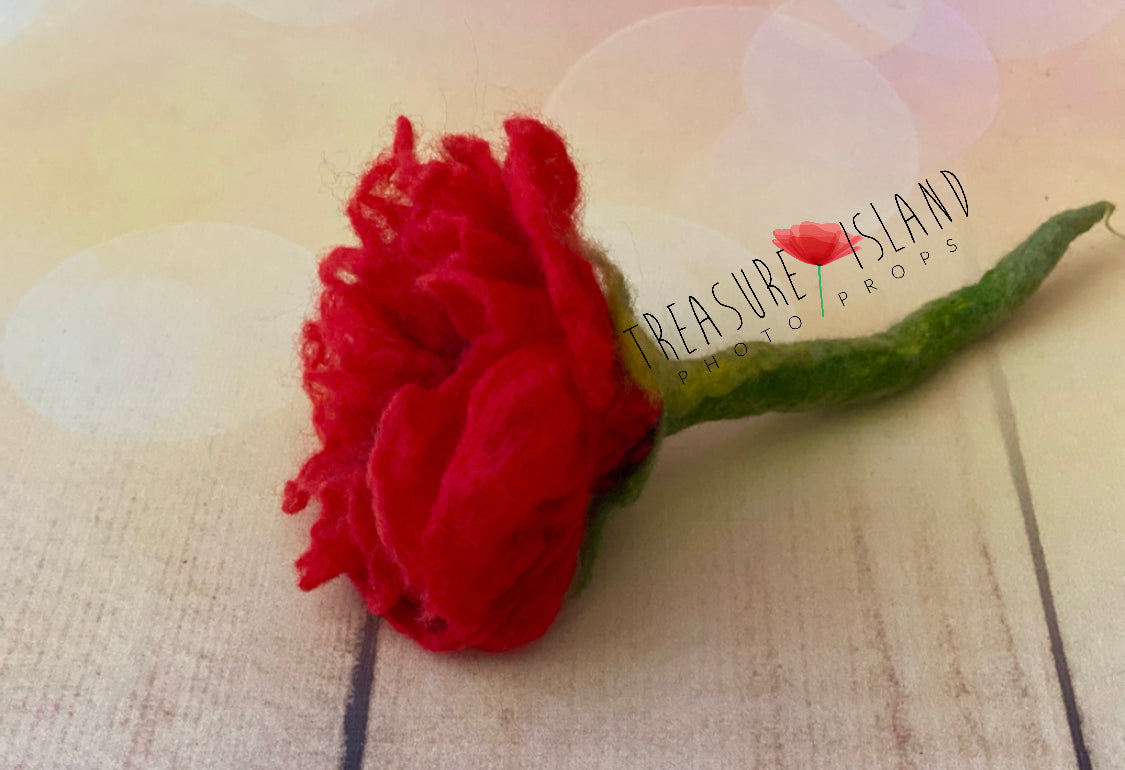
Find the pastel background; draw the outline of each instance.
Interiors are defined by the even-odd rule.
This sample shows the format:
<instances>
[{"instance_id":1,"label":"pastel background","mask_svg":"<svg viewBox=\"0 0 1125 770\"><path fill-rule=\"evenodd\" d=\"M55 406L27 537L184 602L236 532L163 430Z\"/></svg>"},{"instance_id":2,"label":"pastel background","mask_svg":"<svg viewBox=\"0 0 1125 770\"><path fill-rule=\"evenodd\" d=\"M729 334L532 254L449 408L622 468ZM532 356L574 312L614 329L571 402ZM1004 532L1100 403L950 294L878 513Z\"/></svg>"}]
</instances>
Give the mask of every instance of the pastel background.
<instances>
[{"instance_id":1,"label":"pastel background","mask_svg":"<svg viewBox=\"0 0 1125 770\"><path fill-rule=\"evenodd\" d=\"M280 488L313 444L294 356L295 333L313 298L315 257L351 236L341 209L357 176L407 113L424 136L469 130L499 141L502 118L517 110L543 115L567 136L584 177L586 226L627 272L641 309L658 313L758 258L774 262L771 231L807 219L836 222L874 202L884 214L920 180L950 169L965 183L970 213L947 228L960 247L921 266L914 248L903 252L904 278L845 259L824 269L826 300L843 286L856 301L818 317L812 268L797 265L803 328L774 338L867 334L978 275L1053 212L1103 199L1125 204L1125 0L800 0L718 5L662 0L550 2L351 0L0 0L0 766L25 768L334 767L1125 767L1125 417L1125 245L1100 226L1082 238L1018 317L910 393L862 408L704 426L669 441L644 496L611 520L593 583L540 642L509 655L429 655L366 615L352 588L339 581L308 595L296 590L292 560L304 549L310 518L279 513ZM862 297L865 274L881 289Z\"/></svg>"}]
</instances>

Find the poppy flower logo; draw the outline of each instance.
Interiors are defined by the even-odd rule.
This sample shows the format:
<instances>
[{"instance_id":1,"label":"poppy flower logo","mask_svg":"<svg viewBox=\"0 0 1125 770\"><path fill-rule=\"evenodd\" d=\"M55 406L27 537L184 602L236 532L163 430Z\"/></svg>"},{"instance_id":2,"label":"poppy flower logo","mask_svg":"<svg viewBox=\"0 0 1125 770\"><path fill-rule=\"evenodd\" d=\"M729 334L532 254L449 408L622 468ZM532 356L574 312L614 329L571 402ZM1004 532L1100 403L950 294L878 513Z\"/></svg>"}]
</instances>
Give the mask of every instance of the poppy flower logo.
<instances>
[{"instance_id":1,"label":"poppy flower logo","mask_svg":"<svg viewBox=\"0 0 1125 770\"><path fill-rule=\"evenodd\" d=\"M802 262L817 266L822 315L824 314L821 267L857 250L862 236L849 236L839 224L823 224L806 221L787 229L774 230L774 244Z\"/></svg>"}]
</instances>

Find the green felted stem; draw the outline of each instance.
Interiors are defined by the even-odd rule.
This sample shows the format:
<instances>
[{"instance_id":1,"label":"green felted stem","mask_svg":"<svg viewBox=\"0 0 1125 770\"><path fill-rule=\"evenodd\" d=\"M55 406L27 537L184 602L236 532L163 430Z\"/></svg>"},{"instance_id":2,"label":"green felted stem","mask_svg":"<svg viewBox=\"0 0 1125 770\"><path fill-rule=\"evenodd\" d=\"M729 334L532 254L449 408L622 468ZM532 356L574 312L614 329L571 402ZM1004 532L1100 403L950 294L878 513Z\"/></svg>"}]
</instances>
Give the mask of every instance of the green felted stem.
<instances>
[{"instance_id":1,"label":"green felted stem","mask_svg":"<svg viewBox=\"0 0 1125 770\"><path fill-rule=\"evenodd\" d=\"M802 341L794 343L747 342L740 357L733 347L717 354L718 367L708 371L703 358L690 359L662 369L659 376L665 407L665 436L706 421L738 418L770 411L802 411L875 398L902 390L926 376L956 351L989 332L1008 317L1038 288L1073 240L1113 211L1114 205L1104 201L1081 208L1065 211L1044 222L1035 232L975 283L928 303L886 331L866 337ZM689 371L685 382L679 381L678 370Z\"/></svg>"},{"instance_id":2,"label":"green felted stem","mask_svg":"<svg viewBox=\"0 0 1125 770\"><path fill-rule=\"evenodd\" d=\"M876 398L904 389L926 376L957 350L992 330L1032 295L1059 260L1071 242L1103 218L1107 220L1115 205L1104 201L1053 216L977 282L924 305L887 331L867 337L817 340L794 343L749 342L742 357L731 348L718 354L719 368L708 370L702 357L648 371L627 345L621 348L631 376L648 390L659 388L664 400L664 410L651 454L620 483L592 503L570 595L578 595L587 584L600 547L605 522L612 508L629 504L639 496L653 468L662 439L695 424L713 420L731 419L774 411L802 411ZM625 329L634 323L629 293L620 273L598 248L591 247L589 256L598 269L616 328ZM688 379L681 384L678 371L688 370ZM655 344L645 333L646 344Z\"/></svg>"}]
</instances>

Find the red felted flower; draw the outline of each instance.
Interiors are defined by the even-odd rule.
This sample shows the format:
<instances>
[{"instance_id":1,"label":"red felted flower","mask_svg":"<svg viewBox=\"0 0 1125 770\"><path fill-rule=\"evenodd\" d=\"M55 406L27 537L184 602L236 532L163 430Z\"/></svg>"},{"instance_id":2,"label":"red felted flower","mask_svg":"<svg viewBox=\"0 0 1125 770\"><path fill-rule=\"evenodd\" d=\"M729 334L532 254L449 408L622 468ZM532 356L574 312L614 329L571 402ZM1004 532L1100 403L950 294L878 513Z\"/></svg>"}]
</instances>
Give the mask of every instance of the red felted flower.
<instances>
[{"instance_id":1,"label":"red felted flower","mask_svg":"<svg viewBox=\"0 0 1125 770\"><path fill-rule=\"evenodd\" d=\"M579 178L559 135L528 117L507 120L508 152L501 166L484 140L468 135L444 136L435 160L418 160L411 123L399 117L394 143L362 177L347 210L360 245L335 248L318 268L323 287L316 318L304 324L302 344L303 378L321 447L286 486L283 509L295 513L316 497L321 506L309 549L297 562L303 590L345 573L359 589L368 608L430 650L505 649L539 638L554 619L571 582L591 500L647 453L661 412L660 397L640 388L624 371L607 303L575 223Z\"/></svg>"},{"instance_id":2,"label":"red felted flower","mask_svg":"<svg viewBox=\"0 0 1125 770\"><path fill-rule=\"evenodd\" d=\"M808 220L789 229L773 230L773 243L801 262L812 265L824 266L851 252L863 236L848 236L838 224L819 224Z\"/></svg>"}]
</instances>

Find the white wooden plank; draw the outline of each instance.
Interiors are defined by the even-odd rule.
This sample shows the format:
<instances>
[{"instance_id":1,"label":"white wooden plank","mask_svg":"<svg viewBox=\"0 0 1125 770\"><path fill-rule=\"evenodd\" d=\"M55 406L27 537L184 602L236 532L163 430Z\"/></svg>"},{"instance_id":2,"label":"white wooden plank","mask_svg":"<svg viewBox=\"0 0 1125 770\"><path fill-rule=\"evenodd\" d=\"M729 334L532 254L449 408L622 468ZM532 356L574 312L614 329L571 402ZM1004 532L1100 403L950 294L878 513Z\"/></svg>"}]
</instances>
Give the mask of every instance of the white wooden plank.
<instances>
[{"instance_id":1,"label":"white wooden plank","mask_svg":"<svg viewBox=\"0 0 1125 770\"><path fill-rule=\"evenodd\" d=\"M305 545L307 521L288 520L278 511L278 492L293 460L290 448L302 441L296 408L224 435L196 441L160 444L100 439L62 432L39 418L0 380L2 482L0 493L0 595L6 597L0 619L0 765L7 767L332 767L340 760L344 711L362 611L353 593L342 583L308 596L297 591L291 561Z\"/></svg>"},{"instance_id":2,"label":"white wooden plank","mask_svg":"<svg viewBox=\"0 0 1125 770\"><path fill-rule=\"evenodd\" d=\"M1032 499L1042 537L1047 566L1085 738L1094 768L1125 767L1125 586L1125 476L1125 441L1121 415L1125 413L1125 340L1120 331L1125 315L1125 243L1102 233L1077 247L1059 271L1058 280L1045 288L1032 313L1003 333L1012 340L998 348L1009 385ZM1015 344L1016 339L1034 338L1034 344Z\"/></svg>"},{"instance_id":3,"label":"white wooden plank","mask_svg":"<svg viewBox=\"0 0 1125 770\"><path fill-rule=\"evenodd\" d=\"M991 405L984 349L979 349L917 390L894 400L841 413L766 417L747 423L701 428L671 440L642 499L610 523L602 559L589 593L571 603L545 639L515 655L438 657L421 651L386 627L381 632L368 741L368 767L459 766L644 767L1062 767L1073 757L1019 510Z\"/></svg>"}]
</instances>

